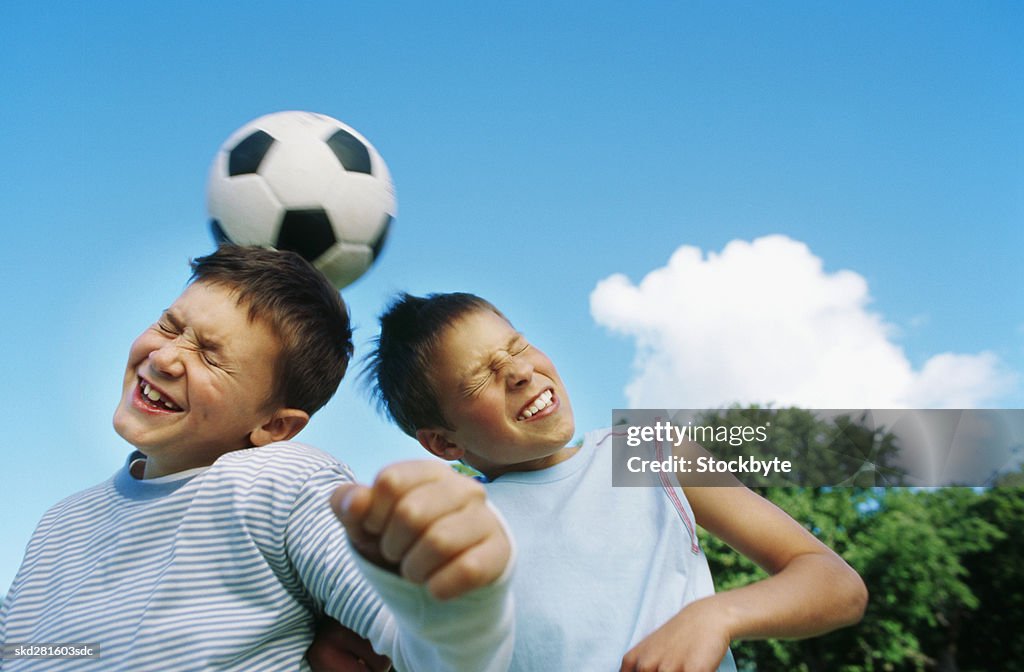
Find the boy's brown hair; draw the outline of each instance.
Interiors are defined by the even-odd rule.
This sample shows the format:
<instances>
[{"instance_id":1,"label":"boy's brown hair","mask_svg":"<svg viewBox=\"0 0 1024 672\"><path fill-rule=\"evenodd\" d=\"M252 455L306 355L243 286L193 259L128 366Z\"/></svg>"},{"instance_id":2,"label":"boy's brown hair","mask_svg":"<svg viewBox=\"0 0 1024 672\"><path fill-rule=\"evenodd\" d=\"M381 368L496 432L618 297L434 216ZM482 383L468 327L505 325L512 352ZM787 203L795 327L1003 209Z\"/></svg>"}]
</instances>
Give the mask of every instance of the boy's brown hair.
<instances>
[{"instance_id":1,"label":"boy's brown hair","mask_svg":"<svg viewBox=\"0 0 1024 672\"><path fill-rule=\"evenodd\" d=\"M339 293L321 273L295 252L226 244L213 253L193 260L191 282L211 283L237 293L238 305L247 307L249 321L261 320L270 327L280 340L281 350L274 367L276 388L270 391L268 402L302 410L311 415L322 407L334 394L344 375L353 352L351 327L347 308Z\"/></svg>"},{"instance_id":2,"label":"boy's brown hair","mask_svg":"<svg viewBox=\"0 0 1024 672\"><path fill-rule=\"evenodd\" d=\"M374 350L370 355L362 375L370 387L379 407L409 436L415 436L417 429L428 427L452 428L441 410L438 393L431 382L429 374L434 353L446 329L463 317L477 311L490 311L507 320L493 304L473 294L457 292L432 294L422 297L401 293L395 297L380 318L381 331Z\"/></svg>"}]
</instances>

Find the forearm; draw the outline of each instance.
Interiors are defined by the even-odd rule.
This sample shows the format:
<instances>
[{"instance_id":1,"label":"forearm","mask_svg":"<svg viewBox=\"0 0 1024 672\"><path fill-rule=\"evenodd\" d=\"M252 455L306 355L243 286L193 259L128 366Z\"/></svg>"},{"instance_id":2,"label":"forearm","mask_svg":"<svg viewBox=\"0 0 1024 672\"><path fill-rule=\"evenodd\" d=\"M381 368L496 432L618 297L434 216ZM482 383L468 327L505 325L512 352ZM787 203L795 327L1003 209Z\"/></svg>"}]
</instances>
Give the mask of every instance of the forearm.
<instances>
[{"instance_id":1,"label":"forearm","mask_svg":"<svg viewBox=\"0 0 1024 672\"><path fill-rule=\"evenodd\" d=\"M773 638L799 638L815 636L858 622L862 617L867 601L867 591L860 577L839 557L831 553L806 553L794 557L782 571L763 580L709 597L706 601L714 603L714 610L723 619L731 640Z\"/></svg>"}]
</instances>

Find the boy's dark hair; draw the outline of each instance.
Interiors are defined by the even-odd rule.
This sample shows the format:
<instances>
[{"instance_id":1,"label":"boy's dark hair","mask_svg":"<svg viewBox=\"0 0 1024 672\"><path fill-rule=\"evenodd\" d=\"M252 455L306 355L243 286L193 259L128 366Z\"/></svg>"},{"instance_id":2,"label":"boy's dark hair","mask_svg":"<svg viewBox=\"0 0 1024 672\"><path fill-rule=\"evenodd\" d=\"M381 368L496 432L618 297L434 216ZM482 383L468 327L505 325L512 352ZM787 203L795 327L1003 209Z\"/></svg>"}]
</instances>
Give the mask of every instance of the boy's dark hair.
<instances>
[{"instance_id":1,"label":"boy's dark hair","mask_svg":"<svg viewBox=\"0 0 1024 672\"><path fill-rule=\"evenodd\" d=\"M339 293L324 275L298 254L293 252L225 244L212 254L191 260L191 282L211 283L238 293L238 305L248 306L248 321L264 320L281 341L281 351L274 368L275 387L271 392L268 401L304 411L311 415L332 397L345 373L353 351L351 327L347 308Z\"/></svg>"},{"instance_id":2,"label":"boy's dark hair","mask_svg":"<svg viewBox=\"0 0 1024 672\"><path fill-rule=\"evenodd\" d=\"M408 435L414 436L418 428L437 427L452 429L441 411L437 393L428 375L434 353L445 330L459 319L475 311L490 311L506 319L502 313L488 301L470 293L438 293L420 297L402 293L395 297L380 318L381 330L376 342L376 347L367 360L363 376L372 388L372 394L380 408Z\"/></svg>"}]
</instances>

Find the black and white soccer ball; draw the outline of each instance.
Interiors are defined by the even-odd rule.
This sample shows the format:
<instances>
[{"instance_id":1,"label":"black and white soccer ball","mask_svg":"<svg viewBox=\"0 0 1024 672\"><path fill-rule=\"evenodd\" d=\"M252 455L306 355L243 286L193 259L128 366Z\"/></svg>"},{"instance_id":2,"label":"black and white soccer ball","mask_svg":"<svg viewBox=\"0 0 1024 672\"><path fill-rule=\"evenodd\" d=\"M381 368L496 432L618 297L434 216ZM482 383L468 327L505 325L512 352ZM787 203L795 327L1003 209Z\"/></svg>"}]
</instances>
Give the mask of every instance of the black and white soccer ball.
<instances>
[{"instance_id":1,"label":"black and white soccer ball","mask_svg":"<svg viewBox=\"0 0 1024 672\"><path fill-rule=\"evenodd\" d=\"M311 262L340 290L364 274L379 256L397 212L395 192L388 168L377 150L357 131L330 116L300 111L288 111L265 115L242 126L223 143L212 162L207 185L207 201L211 231L216 241L293 250Z\"/></svg>"}]
</instances>

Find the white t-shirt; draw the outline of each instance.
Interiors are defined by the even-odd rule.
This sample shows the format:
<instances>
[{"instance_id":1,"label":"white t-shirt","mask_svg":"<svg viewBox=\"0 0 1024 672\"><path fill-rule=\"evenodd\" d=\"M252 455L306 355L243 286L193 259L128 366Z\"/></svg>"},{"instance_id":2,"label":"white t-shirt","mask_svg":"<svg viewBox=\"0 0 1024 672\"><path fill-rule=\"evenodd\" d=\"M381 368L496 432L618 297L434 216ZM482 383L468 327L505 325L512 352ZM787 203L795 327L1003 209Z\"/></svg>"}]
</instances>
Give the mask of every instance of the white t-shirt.
<instances>
[{"instance_id":1,"label":"white t-shirt","mask_svg":"<svg viewBox=\"0 0 1024 672\"><path fill-rule=\"evenodd\" d=\"M520 552L514 586L517 614L517 636L511 669L525 672L531 670L618 670L624 654L681 610L684 605L715 592L707 561L698 544L693 513L681 487L612 487L612 429L588 433L579 451L570 458L545 470L504 474L485 486L493 503L502 511L516 538ZM735 672L731 651L718 669L722 672Z\"/></svg>"}]
</instances>

